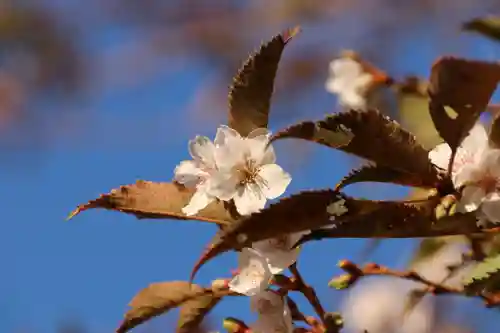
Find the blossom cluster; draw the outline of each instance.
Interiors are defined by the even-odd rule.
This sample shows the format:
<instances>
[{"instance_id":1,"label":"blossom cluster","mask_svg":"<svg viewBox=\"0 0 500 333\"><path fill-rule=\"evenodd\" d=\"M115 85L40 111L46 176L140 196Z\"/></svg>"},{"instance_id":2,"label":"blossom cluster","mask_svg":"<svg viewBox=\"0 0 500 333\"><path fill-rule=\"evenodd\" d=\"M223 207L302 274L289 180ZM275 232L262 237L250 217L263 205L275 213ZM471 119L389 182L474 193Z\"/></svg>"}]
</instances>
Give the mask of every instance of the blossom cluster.
<instances>
[{"instance_id":1,"label":"blossom cluster","mask_svg":"<svg viewBox=\"0 0 500 333\"><path fill-rule=\"evenodd\" d=\"M276 198L283 194L291 181L291 176L276 163L276 157L273 147L269 143L270 133L265 129L256 129L246 137L242 137L236 130L226 126L219 126L213 143L208 137L198 136L189 142L189 150L192 160L182 161L175 170L175 181L189 188L195 188L195 193L188 205L183 208L185 215L194 215L215 200L233 202L239 214L243 216L257 212L264 208L267 200ZM252 310L258 313L258 318L253 327L254 332L292 332L293 328L290 311L283 297L268 289L272 275L281 273L296 261L300 250L292 247L304 233L302 232L256 242L249 248L244 248L239 255L239 267L238 272L229 283L229 288L233 291L250 297Z\"/></svg>"}]
</instances>

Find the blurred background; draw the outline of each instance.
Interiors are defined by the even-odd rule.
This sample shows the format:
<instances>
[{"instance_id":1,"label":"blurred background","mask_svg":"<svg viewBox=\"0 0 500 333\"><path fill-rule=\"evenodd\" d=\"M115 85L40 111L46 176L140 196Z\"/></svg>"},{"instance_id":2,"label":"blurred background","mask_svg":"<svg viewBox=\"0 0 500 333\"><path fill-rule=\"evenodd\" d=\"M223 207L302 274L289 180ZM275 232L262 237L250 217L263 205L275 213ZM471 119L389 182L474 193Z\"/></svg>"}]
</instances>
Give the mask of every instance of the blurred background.
<instances>
[{"instance_id":1,"label":"blurred background","mask_svg":"<svg viewBox=\"0 0 500 333\"><path fill-rule=\"evenodd\" d=\"M500 45L459 29L463 22L482 15L500 13L500 2L493 0L317 0L231 1L177 0L0 0L0 190L2 214L0 237L0 333L88 333L113 332L133 295L150 283L167 280L185 280L203 248L216 231L216 226L194 222L137 220L132 216L106 211L88 211L67 223L63 220L75 206L113 188L142 179L169 182L177 163L188 158L187 141L199 133L213 138L218 125L226 122L226 99L231 77L253 49L283 29L300 24L304 30L286 49L278 72L271 116L272 131L299 120L319 118L338 109L336 99L324 89L329 63L341 50L349 47L399 81L408 75L428 77L431 64L442 53L487 60L500 59ZM368 260L401 268L406 266L417 244L416 240L387 240L367 257L365 240L334 240L308 244L303 250L299 266L307 280L316 287L328 311L341 310L344 292L332 291L326 285L331 277L339 272L335 265L339 259ZM287 194L305 189L331 187L358 161L345 155L313 144L293 141L276 144L279 163L295 177ZM453 298L453 307L447 306L446 332L491 332L500 318L497 310L485 310L478 301ZM224 315L251 320L247 299L235 298L223 302L212 312L205 326L219 331ZM376 185L352 187L348 194L378 199L400 198L409 192L402 187ZM204 267L198 280L201 284L228 275L236 265L235 255L228 254ZM177 317L174 312L135 329L139 332L172 332ZM298 295L296 299L310 315L312 311ZM397 118L401 116L397 108L386 112Z\"/></svg>"}]
</instances>

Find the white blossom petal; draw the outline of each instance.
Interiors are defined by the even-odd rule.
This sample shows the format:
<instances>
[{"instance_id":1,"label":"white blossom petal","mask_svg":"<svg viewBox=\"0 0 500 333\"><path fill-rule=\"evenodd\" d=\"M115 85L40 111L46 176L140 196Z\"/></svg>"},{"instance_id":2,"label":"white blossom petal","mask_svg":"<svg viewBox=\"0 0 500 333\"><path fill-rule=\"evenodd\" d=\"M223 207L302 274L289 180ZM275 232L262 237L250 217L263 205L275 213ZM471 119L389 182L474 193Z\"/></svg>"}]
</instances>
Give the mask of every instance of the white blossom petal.
<instances>
[{"instance_id":1,"label":"white blossom petal","mask_svg":"<svg viewBox=\"0 0 500 333\"><path fill-rule=\"evenodd\" d=\"M230 139L226 140L224 145L218 146L215 152L215 156L216 164L220 172L228 172L226 173L234 172L235 169L244 165L246 161L246 157L248 154L248 145L244 138L238 137L233 137Z\"/></svg>"},{"instance_id":2,"label":"white blossom petal","mask_svg":"<svg viewBox=\"0 0 500 333\"><path fill-rule=\"evenodd\" d=\"M451 157L451 150L450 146L446 143L443 143L438 145L429 152L429 158L431 162L437 166L442 169L447 170L450 157Z\"/></svg>"},{"instance_id":3,"label":"white blossom petal","mask_svg":"<svg viewBox=\"0 0 500 333\"><path fill-rule=\"evenodd\" d=\"M472 186L466 186L462 192L462 197L460 201L460 204L465 212L469 212L477 210L485 196L484 190L478 187L470 185Z\"/></svg>"},{"instance_id":4,"label":"white blossom petal","mask_svg":"<svg viewBox=\"0 0 500 333\"><path fill-rule=\"evenodd\" d=\"M238 264L240 271L229 283L229 287L232 291L249 296L253 296L266 290L269 284L272 274L269 269L265 258L258 252L249 248L244 248L239 255Z\"/></svg>"},{"instance_id":5,"label":"white blossom petal","mask_svg":"<svg viewBox=\"0 0 500 333\"><path fill-rule=\"evenodd\" d=\"M497 192L492 192L487 195L484 200L481 208L483 213L484 213L489 221L496 223L500 222L500 194Z\"/></svg>"},{"instance_id":6,"label":"white blossom petal","mask_svg":"<svg viewBox=\"0 0 500 333\"><path fill-rule=\"evenodd\" d=\"M239 184L239 180L237 175L230 173L218 171L212 174L209 183L207 184L206 191L211 195L223 201L228 201L234 198L237 193Z\"/></svg>"},{"instance_id":7,"label":"white blossom petal","mask_svg":"<svg viewBox=\"0 0 500 333\"><path fill-rule=\"evenodd\" d=\"M284 309L284 303L283 299L280 295L275 292L271 290L267 290L255 295L250 298L250 305L251 311L256 312L260 315L265 314L282 314Z\"/></svg>"},{"instance_id":8,"label":"white blossom petal","mask_svg":"<svg viewBox=\"0 0 500 333\"><path fill-rule=\"evenodd\" d=\"M254 130L246 140L249 157L256 165L261 165L266 164L275 163L276 157L274 150L271 146L267 146L269 141L269 134L258 135L253 137L249 137L257 130Z\"/></svg>"},{"instance_id":9,"label":"white blossom petal","mask_svg":"<svg viewBox=\"0 0 500 333\"><path fill-rule=\"evenodd\" d=\"M174 170L174 180L179 183L184 185L187 187L193 187L197 185L200 181L200 177L203 177L207 175L207 173L200 169L198 165L195 161L186 161L181 162Z\"/></svg>"},{"instance_id":10,"label":"white blossom petal","mask_svg":"<svg viewBox=\"0 0 500 333\"><path fill-rule=\"evenodd\" d=\"M475 182L480 181L483 176L484 178L484 169L480 169L477 165L469 164L462 167L459 171L454 173L452 179L455 187L458 188L465 184L470 183L474 184Z\"/></svg>"},{"instance_id":11,"label":"white blossom petal","mask_svg":"<svg viewBox=\"0 0 500 333\"><path fill-rule=\"evenodd\" d=\"M195 139L189 141L189 151L194 160L200 162L205 166L212 169L215 169L215 146L210 139L204 136L196 136Z\"/></svg>"},{"instance_id":12,"label":"white blossom petal","mask_svg":"<svg viewBox=\"0 0 500 333\"><path fill-rule=\"evenodd\" d=\"M251 297L251 309L258 313L258 320L251 325L252 332L261 333L291 333L293 330L293 324L290 310L284 299L273 291L266 291Z\"/></svg>"},{"instance_id":13,"label":"white blossom petal","mask_svg":"<svg viewBox=\"0 0 500 333\"><path fill-rule=\"evenodd\" d=\"M264 254L266 257L269 268L272 274L278 274L282 272L296 262L298 257L300 253L300 248L296 248L288 251L278 251Z\"/></svg>"},{"instance_id":14,"label":"white blossom petal","mask_svg":"<svg viewBox=\"0 0 500 333\"><path fill-rule=\"evenodd\" d=\"M189 204L182 208L182 211L185 215L190 216L194 215L204 208L214 200L214 197L210 196L206 191L204 187L202 186L195 192L190 201Z\"/></svg>"},{"instance_id":15,"label":"white blossom petal","mask_svg":"<svg viewBox=\"0 0 500 333\"><path fill-rule=\"evenodd\" d=\"M257 180L261 191L267 199L273 199L278 197L284 193L291 181L291 175L284 171L279 165L275 164L268 164L261 167L258 172L258 176Z\"/></svg>"},{"instance_id":16,"label":"white blossom petal","mask_svg":"<svg viewBox=\"0 0 500 333\"><path fill-rule=\"evenodd\" d=\"M254 213L259 211L265 207L266 199L260 188L258 184L252 183L246 183L238 188L238 191L234 197L234 202L237 209L238 213L244 216Z\"/></svg>"},{"instance_id":17,"label":"white blossom petal","mask_svg":"<svg viewBox=\"0 0 500 333\"><path fill-rule=\"evenodd\" d=\"M297 261L298 256L300 253L300 248L291 249L292 247L306 232L298 232L296 233L283 235L279 237L264 240L253 243L251 246L265 257L269 266L270 271L274 274L278 274Z\"/></svg>"},{"instance_id":18,"label":"white blossom petal","mask_svg":"<svg viewBox=\"0 0 500 333\"><path fill-rule=\"evenodd\" d=\"M471 130L466 138L462 142L459 149L465 149L466 151L475 152L482 151L488 148L488 134L485 127L479 122L476 123Z\"/></svg>"},{"instance_id":19,"label":"white blossom petal","mask_svg":"<svg viewBox=\"0 0 500 333\"><path fill-rule=\"evenodd\" d=\"M484 152L482 157L481 164L481 168L487 172L487 174L491 175L493 177L500 179L500 149L492 149L485 152Z\"/></svg>"},{"instance_id":20,"label":"white blossom petal","mask_svg":"<svg viewBox=\"0 0 500 333\"><path fill-rule=\"evenodd\" d=\"M336 79L328 79L325 84L325 88L327 91L332 93L335 94L339 93L345 89L345 83Z\"/></svg>"},{"instance_id":21,"label":"white blossom petal","mask_svg":"<svg viewBox=\"0 0 500 333\"><path fill-rule=\"evenodd\" d=\"M217 146L221 146L225 145L229 143L229 145L232 140L241 140L242 138L239 133L235 130L229 127L224 125L220 125L218 129L217 128L216 136L214 140L214 144Z\"/></svg>"},{"instance_id":22,"label":"white blossom petal","mask_svg":"<svg viewBox=\"0 0 500 333\"><path fill-rule=\"evenodd\" d=\"M254 139L252 138L262 137L266 137L269 139L270 135L271 137L271 132L266 128L257 128L253 130L248 134L247 138Z\"/></svg>"},{"instance_id":23,"label":"white blossom petal","mask_svg":"<svg viewBox=\"0 0 500 333\"><path fill-rule=\"evenodd\" d=\"M353 109L364 109L366 106L366 100L363 96L358 93L354 91L346 90L348 91L341 92L339 95L339 102L340 104Z\"/></svg>"}]
</instances>

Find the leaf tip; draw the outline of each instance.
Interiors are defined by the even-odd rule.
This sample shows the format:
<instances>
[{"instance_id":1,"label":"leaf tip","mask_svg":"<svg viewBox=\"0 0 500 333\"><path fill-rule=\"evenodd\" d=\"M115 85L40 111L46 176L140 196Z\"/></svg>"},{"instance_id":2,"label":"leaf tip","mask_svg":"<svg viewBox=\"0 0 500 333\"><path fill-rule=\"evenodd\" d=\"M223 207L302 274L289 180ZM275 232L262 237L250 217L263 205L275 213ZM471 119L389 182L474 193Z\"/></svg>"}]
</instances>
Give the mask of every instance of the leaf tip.
<instances>
[{"instance_id":1,"label":"leaf tip","mask_svg":"<svg viewBox=\"0 0 500 333\"><path fill-rule=\"evenodd\" d=\"M79 205L81 206L79 206L71 212L68 215L65 220L66 221L68 221L72 219L77 215L79 214L86 209L85 206Z\"/></svg>"},{"instance_id":2,"label":"leaf tip","mask_svg":"<svg viewBox=\"0 0 500 333\"><path fill-rule=\"evenodd\" d=\"M301 28L298 24L297 26L291 28L287 30L282 34L283 42L286 44L294 37L301 32L302 29Z\"/></svg>"}]
</instances>

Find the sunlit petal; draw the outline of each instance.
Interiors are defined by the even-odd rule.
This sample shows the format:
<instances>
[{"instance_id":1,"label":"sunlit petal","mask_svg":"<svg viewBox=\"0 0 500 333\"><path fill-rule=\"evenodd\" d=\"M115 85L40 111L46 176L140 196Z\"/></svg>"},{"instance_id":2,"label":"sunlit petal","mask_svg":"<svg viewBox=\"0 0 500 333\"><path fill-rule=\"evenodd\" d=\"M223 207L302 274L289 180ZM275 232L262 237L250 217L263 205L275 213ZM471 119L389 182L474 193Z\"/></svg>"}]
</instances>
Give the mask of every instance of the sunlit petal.
<instances>
[{"instance_id":1,"label":"sunlit petal","mask_svg":"<svg viewBox=\"0 0 500 333\"><path fill-rule=\"evenodd\" d=\"M261 191L267 199L273 199L278 197L283 194L286 190L291 181L291 175L284 171L279 165L275 164L268 164L262 166L259 170L257 180Z\"/></svg>"}]
</instances>

